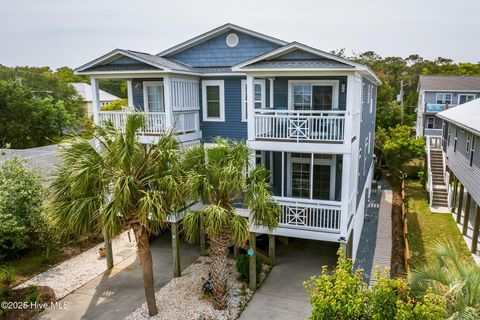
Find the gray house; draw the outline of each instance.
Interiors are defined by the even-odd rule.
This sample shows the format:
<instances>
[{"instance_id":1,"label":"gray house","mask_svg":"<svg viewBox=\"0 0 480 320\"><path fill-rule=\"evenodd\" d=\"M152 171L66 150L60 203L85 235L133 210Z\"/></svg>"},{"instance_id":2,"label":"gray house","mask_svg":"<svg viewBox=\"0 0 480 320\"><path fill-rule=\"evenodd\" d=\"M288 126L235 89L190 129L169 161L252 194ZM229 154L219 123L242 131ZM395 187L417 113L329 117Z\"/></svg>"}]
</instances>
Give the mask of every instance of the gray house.
<instances>
[{"instance_id":1,"label":"gray house","mask_svg":"<svg viewBox=\"0 0 480 320\"><path fill-rule=\"evenodd\" d=\"M475 99L480 97L480 76L420 76L417 90L419 94L418 101L416 132L417 136L424 136L441 137L442 133L442 120L436 116L437 113Z\"/></svg>"},{"instance_id":2,"label":"gray house","mask_svg":"<svg viewBox=\"0 0 480 320\"><path fill-rule=\"evenodd\" d=\"M357 250L373 173L373 154L376 99L376 88L381 82L368 67L297 42L288 42L231 24L226 24L156 54L152 54L129 50L116 49L76 69L76 74L90 75L94 100L94 121L100 125L108 119L120 129L125 123L125 117L133 110L144 113L147 123L139 137L143 143L155 143L162 132L174 130L179 141L185 145L200 143L211 143L216 136L245 141L256 153L256 160L271 171L271 185L276 199L282 209L279 226L272 231L251 224L250 231L254 233L311 239L338 243L354 258ZM122 111L100 111L98 80L105 79L124 79L127 83L129 109ZM238 213L248 217L248 209L239 209ZM182 218L179 214L172 223L176 223Z\"/></svg>"},{"instance_id":3,"label":"gray house","mask_svg":"<svg viewBox=\"0 0 480 320\"><path fill-rule=\"evenodd\" d=\"M480 98L457 107L438 113L437 116L444 121L443 138L443 150L445 161L446 174L445 179L448 190L449 198L449 206L456 217L457 223L461 224L462 233L466 238L473 253L477 253L479 240L480 218Z\"/></svg>"}]
</instances>

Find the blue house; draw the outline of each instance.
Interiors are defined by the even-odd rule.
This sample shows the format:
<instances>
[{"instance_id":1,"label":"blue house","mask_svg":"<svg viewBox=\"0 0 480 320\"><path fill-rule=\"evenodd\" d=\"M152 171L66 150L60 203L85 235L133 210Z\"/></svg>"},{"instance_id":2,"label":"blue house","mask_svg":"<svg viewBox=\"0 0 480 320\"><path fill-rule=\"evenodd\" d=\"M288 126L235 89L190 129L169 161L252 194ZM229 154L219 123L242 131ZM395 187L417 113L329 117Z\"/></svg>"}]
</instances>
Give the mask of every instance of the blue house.
<instances>
[{"instance_id":1,"label":"blue house","mask_svg":"<svg viewBox=\"0 0 480 320\"><path fill-rule=\"evenodd\" d=\"M98 124L110 119L120 129L125 122L126 116L134 110L145 113L147 124L140 137L143 143L154 143L162 132L173 128L182 144L209 143L217 136L246 141L256 153L256 161L266 166L271 172L271 186L282 209L279 227L271 231L252 225L252 232L311 239L340 243L349 256L355 257L358 245L373 173L373 154L376 99L376 88L381 82L368 67L297 42L288 42L231 24L226 24L156 54L151 54L129 50L116 49L76 69L76 74L90 75L94 99L94 121ZM127 81L129 107L123 111L100 111L98 97L98 79L123 79Z\"/></svg>"}]
</instances>

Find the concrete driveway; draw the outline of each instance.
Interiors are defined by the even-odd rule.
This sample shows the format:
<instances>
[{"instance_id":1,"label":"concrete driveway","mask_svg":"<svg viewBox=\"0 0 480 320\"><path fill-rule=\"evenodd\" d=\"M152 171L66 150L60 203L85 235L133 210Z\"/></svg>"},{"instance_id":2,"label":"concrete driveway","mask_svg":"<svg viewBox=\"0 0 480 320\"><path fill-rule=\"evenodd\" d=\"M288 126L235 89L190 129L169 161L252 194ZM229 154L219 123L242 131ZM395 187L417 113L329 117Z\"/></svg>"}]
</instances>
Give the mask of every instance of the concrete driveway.
<instances>
[{"instance_id":1,"label":"concrete driveway","mask_svg":"<svg viewBox=\"0 0 480 320\"><path fill-rule=\"evenodd\" d=\"M336 263L337 258L336 253L338 249L338 244L325 242L290 238L288 246L283 246L277 243L277 264L260 288L254 295L247 307L243 312L240 318L242 320L270 319L281 320L287 320L306 319L310 316L311 308L308 298L303 286L303 282L312 276L320 274L322 265L327 265L332 268Z\"/></svg>"},{"instance_id":2,"label":"concrete driveway","mask_svg":"<svg viewBox=\"0 0 480 320\"><path fill-rule=\"evenodd\" d=\"M79 319L96 319L109 320L123 319L145 302L145 297L141 267L136 254L119 263L110 270L95 278L82 287L61 299L60 304L66 303L68 307L64 309L48 309L42 312L38 318L43 319L61 320L66 319L72 320ZM154 281L155 291L157 291L171 280L173 275L172 252L170 232L166 232L151 243L154 271ZM181 265L183 270L197 258L199 253L199 246L181 242Z\"/></svg>"}]
</instances>

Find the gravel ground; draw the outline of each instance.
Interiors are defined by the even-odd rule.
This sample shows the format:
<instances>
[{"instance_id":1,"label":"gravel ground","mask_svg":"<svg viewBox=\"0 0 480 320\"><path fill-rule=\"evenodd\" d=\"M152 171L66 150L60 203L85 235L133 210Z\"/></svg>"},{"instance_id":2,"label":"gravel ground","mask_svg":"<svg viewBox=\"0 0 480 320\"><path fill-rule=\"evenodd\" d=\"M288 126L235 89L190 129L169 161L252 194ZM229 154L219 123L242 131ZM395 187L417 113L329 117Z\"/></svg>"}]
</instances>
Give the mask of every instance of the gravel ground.
<instances>
[{"instance_id":1,"label":"gravel ground","mask_svg":"<svg viewBox=\"0 0 480 320\"><path fill-rule=\"evenodd\" d=\"M57 299L62 298L73 291L77 289L103 272L107 270L106 262L106 258L100 258L98 252L98 248L104 245L102 243L48 270L35 276L28 280L17 286L17 288L25 287L32 284L40 286L47 286L53 289ZM114 255L114 263L116 264L122 261L128 257L136 253L134 233L130 232L132 242L129 243L128 232L126 231L111 241Z\"/></svg>"},{"instance_id":2,"label":"gravel ground","mask_svg":"<svg viewBox=\"0 0 480 320\"><path fill-rule=\"evenodd\" d=\"M210 301L202 298L201 287L203 283L202 278L206 278L208 274L209 264L209 257L199 257L196 261L183 271L182 277L172 279L171 281L156 293L156 297L158 309L158 315L149 318L146 302L125 319L130 320L157 319L168 320L205 319L226 320L237 319L239 315L253 294L243 282L239 281L235 267L235 262L232 258L229 261L230 270L228 279L228 283L231 289L228 298L228 306L226 310L215 310Z\"/></svg>"}]
</instances>

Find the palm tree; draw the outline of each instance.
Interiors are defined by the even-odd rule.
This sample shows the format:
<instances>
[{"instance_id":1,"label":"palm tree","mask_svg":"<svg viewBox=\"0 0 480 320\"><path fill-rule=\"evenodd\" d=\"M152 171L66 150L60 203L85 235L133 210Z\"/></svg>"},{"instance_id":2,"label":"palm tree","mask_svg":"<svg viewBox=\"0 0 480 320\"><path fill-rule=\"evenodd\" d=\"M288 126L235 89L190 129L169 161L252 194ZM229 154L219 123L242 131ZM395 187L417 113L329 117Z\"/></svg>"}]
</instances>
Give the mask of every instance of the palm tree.
<instances>
[{"instance_id":1,"label":"palm tree","mask_svg":"<svg viewBox=\"0 0 480 320\"><path fill-rule=\"evenodd\" d=\"M452 242L443 243L438 241L435 248L435 262L424 266L418 270L413 270L411 280L413 288L420 292L424 292L431 287L434 293L446 297L450 315L450 319L480 319L480 267L476 265L473 262L460 258Z\"/></svg>"},{"instance_id":2,"label":"palm tree","mask_svg":"<svg viewBox=\"0 0 480 320\"><path fill-rule=\"evenodd\" d=\"M230 142L224 139L217 138L214 145L206 148L202 145L194 146L186 150L184 157L184 169L187 173L189 193L202 200L205 205L201 211L188 211L183 220L183 227L187 240L194 241L199 235L201 223L209 241L209 254L211 259L210 272L213 283L213 304L216 309L225 309L226 302L228 266L227 264L228 248L233 244L241 246L245 244L249 234L248 219L238 214L234 206L235 201L243 200L243 205L251 210L250 220L253 224L273 228L278 225L279 208L272 196L268 182L268 173L266 169L261 167L253 168L254 163L250 162L252 151L242 142Z\"/></svg>"},{"instance_id":3,"label":"palm tree","mask_svg":"<svg viewBox=\"0 0 480 320\"><path fill-rule=\"evenodd\" d=\"M121 230L133 228L143 273L145 291L149 314L153 315L157 314L153 281L152 258L149 243L149 235L158 233L165 224L165 219L169 213L174 212L183 202L184 197L182 192L179 147L172 133L160 137L157 145L144 146L137 139L138 130L144 126L144 118L136 113L127 119L124 132L115 130L111 124L107 124L106 129L96 128L95 144L79 137L73 139L60 153L64 163L51 187L51 195L47 208L52 222L61 230L67 234L84 234L103 231L107 236L112 237L119 234Z\"/></svg>"}]
</instances>

